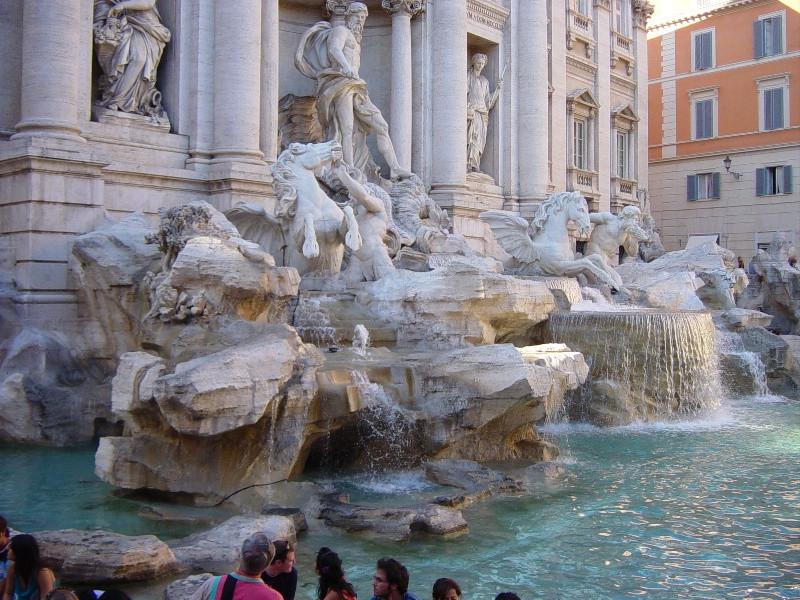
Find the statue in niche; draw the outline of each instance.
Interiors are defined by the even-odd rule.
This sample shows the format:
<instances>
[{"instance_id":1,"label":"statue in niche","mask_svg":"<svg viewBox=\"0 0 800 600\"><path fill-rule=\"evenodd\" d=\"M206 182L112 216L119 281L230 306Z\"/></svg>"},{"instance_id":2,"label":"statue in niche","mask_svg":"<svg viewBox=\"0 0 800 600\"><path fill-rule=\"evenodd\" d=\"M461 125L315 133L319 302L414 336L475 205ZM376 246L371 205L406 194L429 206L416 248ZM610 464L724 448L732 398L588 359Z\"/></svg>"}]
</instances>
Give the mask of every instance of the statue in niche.
<instances>
[{"instance_id":1,"label":"statue in niche","mask_svg":"<svg viewBox=\"0 0 800 600\"><path fill-rule=\"evenodd\" d=\"M171 38L171 32L162 24L155 0L94 0L94 40L97 58L103 73L99 81L101 97L95 104L98 108L148 116L160 124L168 124L168 119L161 103L161 93L155 88L157 70L164 48Z\"/></svg>"},{"instance_id":2,"label":"statue in niche","mask_svg":"<svg viewBox=\"0 0 800 600\"><path fill-rule=\"evenodd\" d=\"M343 272L344 280L354 282L375 281L393 272L395 268L384 241L387 236L391 220L392 204L389 195L380 187L367 181L363 174L356 169L347 167L342 161L332 167L331 173L346 188L352 203L355 207L354 211L362 241L361 248L352 251L348 266Z\"/></svg>"},{"instance_id":3,"label":"statue in niche","mask_svg":"<svg viewBox=\"0 0 800 600\"><path fill-rule=\"evenodd\" d=\"M590 213L590 220L594 227L586 246L586 254L599 254L609 266L613 266L617 264L619 256L619 247L622 246L628 257L638 257L639 243L648 239L648 235L639 225L641 212L636 206L625 206L619 215L615 215L609 212Z\"/></svg>"},{"instance_id":4,"label":"statue in niche","mask_svg":"<svg viewBox=\"0 0 800 600\"><path fill-rule=\"evenodd\" d=\"M477 53L472 56L470 69L468 75L467 110L468 127L467 132L467 171L480 172L480 164L487 140L488 118L489 112L495 105L498 99L503 80L503 74L498 81L495 90L490 94L488 80L481 73L487 62L487 56L481 53Z\"/></svg>"},{"instance_id":5,"label":"statue in niche","mask_svg":"<svg viewBox=\"0 0 800 600\"><path fill-rule=\"evenodd\" d=\"M302 74L316 81L317 93L317 113L327 140L335 140L341 143L345 163L367 173L373 161L366 144L366 136L371 132L375 131L379 151L390 168L391 179L410 177L411 173L401 168L398 162L385 119L369 97L366 84L359 76L362 31L368 12L366 5L360 2L352 2L343 12L334 10L330 22L320 21L306 31L299 42L295 55L295 65Z\"/></svg>"}]
</instances>

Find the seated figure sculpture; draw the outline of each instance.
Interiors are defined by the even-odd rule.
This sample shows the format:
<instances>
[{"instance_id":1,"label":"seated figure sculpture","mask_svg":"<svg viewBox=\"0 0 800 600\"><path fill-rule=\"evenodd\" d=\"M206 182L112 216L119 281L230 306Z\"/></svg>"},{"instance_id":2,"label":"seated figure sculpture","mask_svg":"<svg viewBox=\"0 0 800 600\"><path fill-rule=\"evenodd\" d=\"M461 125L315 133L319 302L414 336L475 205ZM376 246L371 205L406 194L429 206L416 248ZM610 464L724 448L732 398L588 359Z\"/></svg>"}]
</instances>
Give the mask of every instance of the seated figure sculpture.
<instances>
[{"instance_id":1,"label":"seated figure sculpture","mask_svg":"<svg viewBox=\"0 0 800 600\"><path fill-rule=\"evenodd\" d=\"M582 234L587 234L590 227L590 219L587 202L579 192L554 193L540 205L531 224L521 217L500 211L487 211L480 213L479 217L489 224L500 246L519 262L521 275L548 275L572 277L583 275L591 282L604 283L616 290L624 290L621 277L604 260L599 254L591 254L577 259L569 240L568 222L574 222Z\"/></svg>"},{"instance_id":2,"label":"seated figure sculpture","mask_svg":"<svg viewBox=\"0 0 800 600\"><path fill-rule=\"evenodd\" d=\"M100 108L149 116L156 121L169 123L161 103L161 93L155 88L157 70L165 45L171 40L171 32L162 24L155 0L94 0L94 38L97 58L103 73L99 83L102 98L95 104Z\"/></svg>"},{"instance_id":3,"label":"seated figure sculpture","mask_svg":"<svg viewBox=\"0 0 800 600\"><path fill-rule=\"evenodd\" d=\"M368 13L366 5L360 2L351 2L343 13L334 11L330 22L320 21L306 31L299 42L295 55L295 66L305 76L316 81L317 93L317 113L326 139L341 142L344 162L364 172L368 169L371 159L366 143L366 136L371 132L375 132L379 151L389 167L391 179L407 177L411 174L400 166L388 130L388 126L380 111L369 98L366 83L359 75L362 30Z\"/></svg>"},{"instance_id":4,"label":"seated figure sculpture","mask_svg":"<svg viewBox=\"0 0 800 600\"><path fill-rule=\"evenodd\" d=\"M335 141L318 144L304 144L294 143L281 153L272 168L273 183L278 199L273 215L268 215L262 206L241 202L224 214L237 228L243 238L257 243L274 257L277 265L295 267L301 276L311 272L324 277L340 273L345 245L354 251L361 248L362 242L352 207L340 208L321 188L318 179L323 169L342 159L341 145Z\"/></svg>"},{"instance_id":5,"label":"seated figure sculpture","mask_svg":"<svg viewBox=\"0 0 800 600\"><path fill-rule=\"evenodd\" d=\"M619 247L622 246L628 257L637 257L639 249L639 243L647 239L648 235L639 225L641 212L636 206L625 206L618 216L609 212L591 213L589 217L591 222L595 225L586 246L586 255L599 254L608 265L613 266L617 265L619 254Z\"/></svg>"}]
</instances>

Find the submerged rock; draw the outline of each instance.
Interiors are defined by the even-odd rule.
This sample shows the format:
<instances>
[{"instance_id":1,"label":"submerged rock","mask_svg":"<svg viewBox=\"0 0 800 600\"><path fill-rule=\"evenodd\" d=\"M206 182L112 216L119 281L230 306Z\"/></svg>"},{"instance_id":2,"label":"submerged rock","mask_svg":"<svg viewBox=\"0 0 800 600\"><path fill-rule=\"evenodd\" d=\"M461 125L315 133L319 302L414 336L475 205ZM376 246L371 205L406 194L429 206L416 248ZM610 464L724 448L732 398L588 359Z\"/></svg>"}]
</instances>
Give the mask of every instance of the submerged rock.
<instances>
[{"instance_id":1,"label":"submerged rock","mask_svg":"<svg viewBox=\"0 0 800 600\"><path fill-rule=\"evenodd\" d=\"M225 573L236 569L239 562L241 547L245 539L258 532L265 532L272 540L283 539L292 542L296 542L296 533L293 520L289 517L254 515L239 515L228 520L210 530L170 543L171 550L183 566L193 571L210 571L216 573Z\"/></svg>"},{"instance_id":2,"label":"submerged rock","mask_svg":"<svg viewBox=\"0 0 800 600\"><path fill-rule=\"evenodd\" d=\"M341 500L338 496L330 495L323 498L320 516L329 525L353 532L369 532L379 537L397 541L409 540L413 531L418 531L438 535L454 536L466 533L468 528L467 523L459 510L433 504L403 508L375 508L351 504L345 498Z\"/></svg>"}]
</instances>

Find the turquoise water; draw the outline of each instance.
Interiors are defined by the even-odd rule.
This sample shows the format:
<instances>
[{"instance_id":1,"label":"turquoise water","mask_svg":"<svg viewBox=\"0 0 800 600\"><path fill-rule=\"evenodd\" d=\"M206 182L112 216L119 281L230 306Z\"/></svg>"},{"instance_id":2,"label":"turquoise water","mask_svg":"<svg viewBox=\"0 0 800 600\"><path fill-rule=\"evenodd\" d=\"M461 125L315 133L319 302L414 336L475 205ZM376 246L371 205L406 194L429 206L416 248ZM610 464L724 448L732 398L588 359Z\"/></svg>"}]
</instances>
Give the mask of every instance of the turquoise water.
<instances>
[{"instance_id":1,"label":"turquoise water","mask_svg":"<svg viewBox=\"0 0 800 600\"><path fill-rule=\"evenodd\" d=\"M369 598L375 559L393 555L410 568L412 592L427 600L434 579L448 575L461 583L465 599L492 599L499 591L514 590L523 598L800 598L800 403L773 398L727 400L722 412L693 423L602 429L579 425L554 425L544 430L562 449L562 475L537 485L533 495L523 498L500 498L465 509L471 533L448 541L424 536L399 545L320 529L301 537L298 558L301 586L297 598L313 598L316 592L311 557L321 545L331 546L341 554L348 575L362 599ZM97 527L127 533L155 532L166 524L140 519L134 503L109 496L109 488L93 479L91 449L48 451L4 448L0 472L6 485L0 501L0 510L17 528L31 530L70 527ZM345 483L355 499L395 504L399 498L415 499L439 492L418 473L400 473L374 481L368 477L350 477ZM180 532L159 531L165 538Z\"/></svg>"}]
</instances>

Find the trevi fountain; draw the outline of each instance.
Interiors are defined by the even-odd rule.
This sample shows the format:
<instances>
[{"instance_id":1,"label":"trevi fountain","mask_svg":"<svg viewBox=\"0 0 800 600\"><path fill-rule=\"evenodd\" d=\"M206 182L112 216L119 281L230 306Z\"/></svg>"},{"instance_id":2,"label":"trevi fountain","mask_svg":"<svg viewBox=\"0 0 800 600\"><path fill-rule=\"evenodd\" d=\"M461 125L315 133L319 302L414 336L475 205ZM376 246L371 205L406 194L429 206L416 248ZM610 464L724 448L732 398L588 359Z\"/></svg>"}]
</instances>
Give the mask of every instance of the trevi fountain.
<instances>
[{"instance_id":1,"label":"trevi fountain","mask_svg":"<svg viewBox=\"0 0 800 600\"><path fill-rule=\"evenodd\" d=\"M357 591L366 598L375 559L393 555L410 568L412 591L424 599L436 577L453 577L472 599L512 589L523 597L800 598L799 496L800 273L788 263L795 249L778 236L746 275L730 252L714 244L665 253L646 206L594 211L580 191L552 191L527 214L495 205L474 214L490 242L480 248L453 228L453 216L434 197L390 127L359 74L360 43L369 7L359 2L328 2L328 18L303 29L293 54L294 68L313 84L314 94L285 96L280 103L281 140L269 173L274 203L251 198L218 206L201 199L165 203L156 216L136 211L77 236L69 247L69 264L95 345L23 321L8 294L2 301L0 420L5 488L0 510L16 531L34 532L62 584L125 587L134 598L186 598L207 575L234 568L241 540L257 530L298 542L299 598L316 597L313 555L323 544L337 550ZM92 112L95 120L142 118L157 130L172 126L153 75L170 36L152 2L95 1L94 54L103 73ZM492 82L482 75L487 55L476 51L470 61L463 172L479 178L496 107L507 86L506 68L497 68Z\"/></svg>"}]
</instances>

